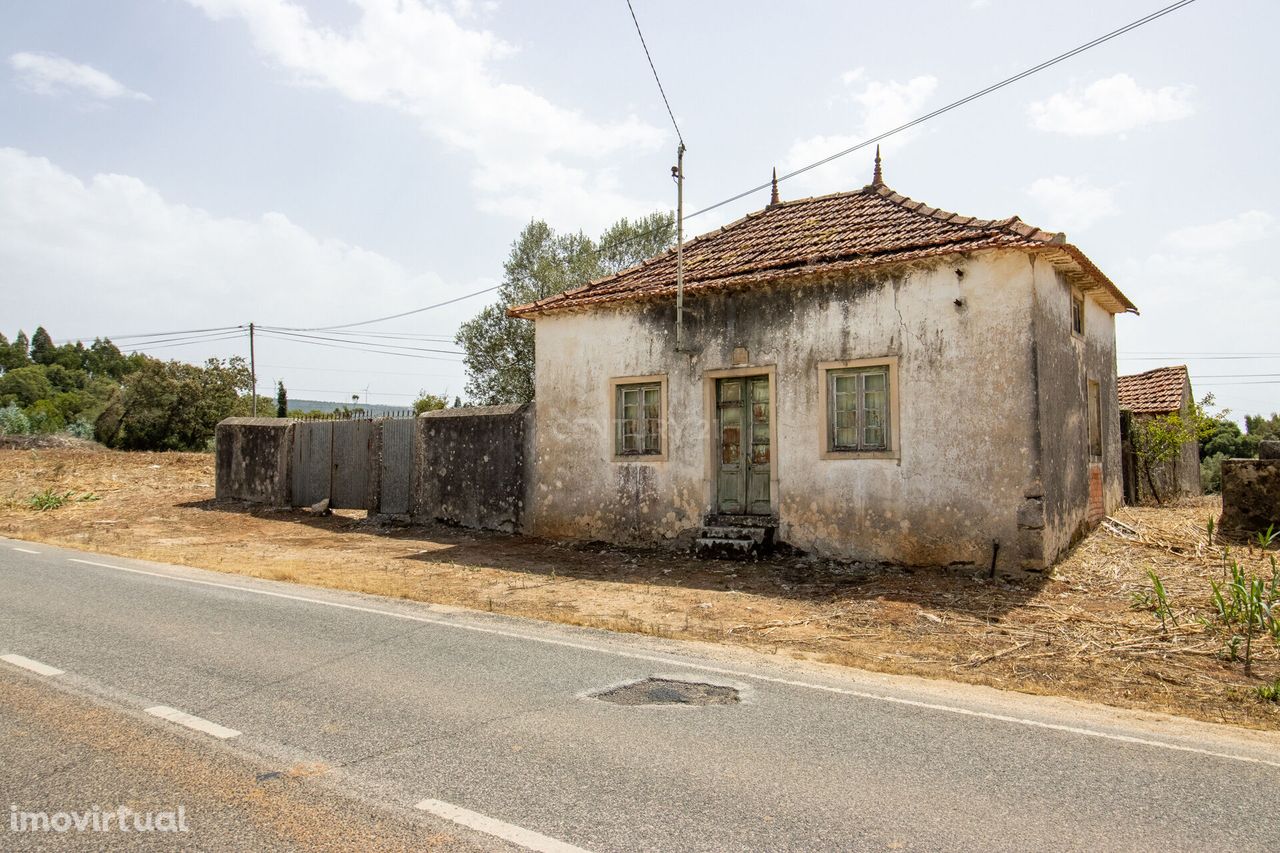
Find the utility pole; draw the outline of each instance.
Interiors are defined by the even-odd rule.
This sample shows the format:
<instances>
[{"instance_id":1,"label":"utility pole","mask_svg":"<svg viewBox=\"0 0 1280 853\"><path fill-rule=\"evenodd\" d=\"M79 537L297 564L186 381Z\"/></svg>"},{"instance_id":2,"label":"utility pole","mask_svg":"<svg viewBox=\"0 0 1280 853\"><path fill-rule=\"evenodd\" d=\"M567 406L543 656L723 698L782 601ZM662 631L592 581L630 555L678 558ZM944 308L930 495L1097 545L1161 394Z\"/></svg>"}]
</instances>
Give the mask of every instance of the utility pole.
<instances>
[{"instance_id":1,"label":"utility pole","mask_svg":"<svg viewBox=\"0 0 1280 853\"><path fill-rule=\"evenodd\" d=\"M256 369L256 365L254 341L255 324L252 321L249 325L249 343L250 349L251 381L252 385L251 392L251 413L253 417L257 417Z\"/></svg>"},{"instance_id":2,"label":"utility pole","mask_svg":"<svg viewBox=\"0 0 1280 853\"><path fill-rule=\"evenodd\" d=\"M671 170L677 185L677 223L676 272L677 284L676 307L676 343L675 348L678 353L684 351L683 317L684 297L683 261L683 157L686 149L684 143L680 141L677 151L677 165Z\"/></svg>"}]
</instances>

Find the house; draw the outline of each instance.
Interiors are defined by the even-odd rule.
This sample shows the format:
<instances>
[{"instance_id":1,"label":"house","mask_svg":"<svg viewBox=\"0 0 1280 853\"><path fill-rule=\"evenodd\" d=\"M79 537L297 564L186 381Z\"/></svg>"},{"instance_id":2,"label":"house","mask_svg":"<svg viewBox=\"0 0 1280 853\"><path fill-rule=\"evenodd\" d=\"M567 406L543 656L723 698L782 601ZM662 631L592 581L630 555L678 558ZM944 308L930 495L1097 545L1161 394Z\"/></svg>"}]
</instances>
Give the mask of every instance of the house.
<instances>
[{"instance_id":1,"label":"house","mask_svg":"<svg viewBox=\"0 0 1280 853\"><path fill-rule=\"evenodd\" d=\"M859 190L787 202L774 196L768 207L684 244L683 347L677 352L677 270L674 250L626 270L540 301L510 308L508 314L535 322L536 400L525 530L536 535L627 543L778 540L819 555L917 565L956 565L1011 574L1043 571L1083 532L1121 502L1119 413L1115 406L1115 314L1137 310L1110 279L1063 236L1029 226L1018 219L982 220L947 212L907 198L886 186L878 153L873 182Z\"/></svg>"},{"instance_id":2,"label":"house","mask_svg":"<svg viewBox=\"0 0 1280 853\"><path fill-rule=\"evenodd\" d=\"M1147 470L1140 465L1133 447L1132 428L1135 421L1190 411L1194 401L1187 366L1181 365L1156 368L1139 374L1117 377L1118 404L1121 411L1124 494L1127 503L1137 504L1153 500L1153 483L1160 499L1185 495L1198 495L1202 493L1198 444L1194 441L1187 442L1178 456L1170 461Z\"/></svg>"}]
</instances>

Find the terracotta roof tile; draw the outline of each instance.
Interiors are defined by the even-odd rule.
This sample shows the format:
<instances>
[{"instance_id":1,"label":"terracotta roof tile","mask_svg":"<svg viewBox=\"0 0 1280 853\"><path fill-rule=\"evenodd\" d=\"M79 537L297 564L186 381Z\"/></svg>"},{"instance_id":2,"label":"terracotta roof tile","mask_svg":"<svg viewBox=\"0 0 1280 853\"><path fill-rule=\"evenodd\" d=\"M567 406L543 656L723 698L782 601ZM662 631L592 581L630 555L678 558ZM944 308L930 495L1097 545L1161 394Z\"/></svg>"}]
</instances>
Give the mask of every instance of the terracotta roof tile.
<instances>
[{"instance_id":1,"label":"terracotta roof tile","mask_svg":"<svg viewBox=\"0 0 1280 853\"><path fill-rule=\"evenodd\" d=\"M1117 382L1117 395L1120 408L1141 414L1161 414L1178 411L1182 408L1184 387L1190 382L1186 365L1157 368L1140 374L1119 376Z\"/></svg>"},{"instance_id":2,"label":"terracotta roof tile","mask_svg":"<svg viewBox=\"0 0 1280 853\"><path fill-rule=\"evenodd\" d=\"M731 286L896 263L984 249L1019 248L1046 252L1055 265L1065 269L1077 285L1094 292L1103 306L1117 313L1137 309L1104 274L1062 236L1029 226L1016 217L1000 220L983 220L952 213L911 200L882 185L869 185L861 190L778 203L684 243L685 292L692 293ZM671 250L638 265L546 299L509 309L510 316L530 316L554 311L641 299L670 298L675 292L675 251Z\"/></svg>"}]
</instances>

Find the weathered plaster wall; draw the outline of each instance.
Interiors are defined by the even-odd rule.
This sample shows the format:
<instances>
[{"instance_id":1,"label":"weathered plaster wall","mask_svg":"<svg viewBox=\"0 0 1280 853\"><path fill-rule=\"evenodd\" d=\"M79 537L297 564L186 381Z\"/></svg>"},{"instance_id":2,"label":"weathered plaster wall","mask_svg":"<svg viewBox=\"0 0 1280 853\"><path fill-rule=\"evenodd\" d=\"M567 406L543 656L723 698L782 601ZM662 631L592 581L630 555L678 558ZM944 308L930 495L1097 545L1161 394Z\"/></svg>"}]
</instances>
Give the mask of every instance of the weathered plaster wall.
<instances>
[{"instance_id":1,"label":"weathered plaster wall","mask_svg":"<svg viewBox=\"0 0 1280 853\"><path fill-rule=\"evenodd\" d=\"M289 466L292 433L289 420L269 418L228 418L218 424L215 431L216 483L216 498L241 500L278 506L288 506L291 498Z\"/></svg>"},{"instance_id":2,"label":"weathered plaster wall","mask_svg":"<svg viewBox=\"0 0 1280 853\"><path fill-rule=\"evenodd\" d=\"M1040 480L1030 485L1024 510L1029 520L1038 514L1037 502L1043 510L1042 548L1037 556L1032 536L1023 537L1026 569L1049 565L1097 520L1098 513L1111 514L1123 501L1123 483L1120 457L1121 437L1116 392L1115 318L1086 294L1084 336L1073 335L1071 327L1072 288L1046 259L1029 255L1024 262L1033 268L1035 286L1032 317L1035 339L1035 375L1041 451ZM1099 461L1089 457L1088 380L1099 382L1103 454ZM1093 519L1090 512L1091 485L1095 490ZM1090 480L1100 475L1100 483Z\"/></svg>"},{"instance_id":3,"label":"weathered plaster wall","mask_svg":"<svg viewBox=\"0 0 1280 853\"><path fill-rule=\"evenodd\" d=\"M673 354L674 306L648 303L537 319L537 408L528 531L544 536L641 542L689 536L712 504L709 372L731 368L735 346L747 349L749 365L775 373L774 501L782 540L818 553L919 564L969 563L989 567L996 540L1002 571L1021 568L1019 514L1036 478L1037 445L1032 340L1032 266L1022 252L991 252L883 273L726 292L686 300L686 336L691 354ZM820 459L819 362L898 356L898 448L897 459ZM668 450L662 461L613 461L610 378L667 374Z\"/></svg>"},{"instance_id":4,"label":"weathered plaster wall","mask_svg":"<svg viewBox=\"0 0 1280 853\"><path fill-rule=\"evenodd\" d=\"M528 423L533 405L520 406L475 407L446 409L427 413L416 419L411 515L426 520L439 520L467 527L512 532L521 530L525 504Z\"/></svg>"}]
</instances>

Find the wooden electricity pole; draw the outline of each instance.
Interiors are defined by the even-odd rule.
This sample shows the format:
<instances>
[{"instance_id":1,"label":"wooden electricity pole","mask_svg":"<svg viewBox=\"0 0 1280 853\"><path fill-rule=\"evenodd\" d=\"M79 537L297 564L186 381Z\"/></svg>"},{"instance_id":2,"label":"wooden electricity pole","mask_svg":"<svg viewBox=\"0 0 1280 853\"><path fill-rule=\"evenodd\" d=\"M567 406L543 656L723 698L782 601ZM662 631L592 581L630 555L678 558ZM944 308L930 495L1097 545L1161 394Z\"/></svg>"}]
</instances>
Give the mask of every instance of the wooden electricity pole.
<instances>
[{"instance_id":1,"label":"wooden electricity pole","mask_svg":"<svg viewBox=\"0 0 1280 853\"><path fill-rule=\"evenodd\" d=\"M255 325L252 321L249 325L249 340L251 372L251 413L253 417L257 417L256 369L256 365L254 341Z\"/></svg>"}]
</instances>

